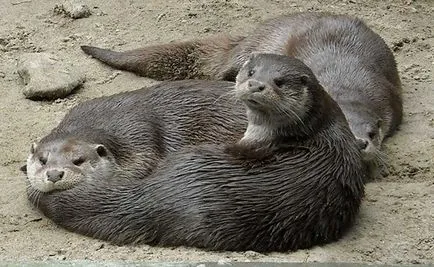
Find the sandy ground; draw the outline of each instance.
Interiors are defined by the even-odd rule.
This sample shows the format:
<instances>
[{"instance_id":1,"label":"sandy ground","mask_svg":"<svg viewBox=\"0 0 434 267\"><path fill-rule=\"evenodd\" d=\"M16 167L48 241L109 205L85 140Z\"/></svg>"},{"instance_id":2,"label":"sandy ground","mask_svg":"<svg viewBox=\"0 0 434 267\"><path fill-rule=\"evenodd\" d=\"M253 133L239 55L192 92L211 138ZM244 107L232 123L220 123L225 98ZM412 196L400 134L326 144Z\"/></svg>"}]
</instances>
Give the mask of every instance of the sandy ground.
<instances>
[{"instance_id":1,"label":"sandy ground","mask_svg":"<svg viewBox=\"0 0 434 267\"><path fill-rule=\"evenodd\" d=\"M390 263L434 263L434 92L433 77L434 55L434 0L412 0L378 1L371 0L319 1L252 0L248 1L163 0L143 1L135 0L119 1L93 0L85 1L94 13L88 18L74 20L54 14L52 9L61 0L0 0L0 200L0 260L72 260L77 259L100 260L199 261L296 261ZM39 139L57 124L69 108L84 100L123 91L132 90L155 83L151 80L111 69L84 55L78 47L84 43L122 50L182 39L207 36L214 33L224 31L241 34L246 33L262 20L279 14L306 10L325 11L357 15L362 18L394 48L403 84L405 115L401 130L386 142L384 149L388 156L389 175L368 184L366 197L357 224L341 241L326 246L289 253L273 253L265 255L253 252L233 253L212 253L190 248L158 248L147 246L134 246L116 247L101 241L70 233L57 227L31 207L26 199L24 178L18 169L25 161L31 142ZM87 77L86 85L66 99L49 102L37 102L24 99L21 91L23 87L16 72L16 62L23 52L49 51L64 60L79 65Z\"/></svg>"}]
</instances>

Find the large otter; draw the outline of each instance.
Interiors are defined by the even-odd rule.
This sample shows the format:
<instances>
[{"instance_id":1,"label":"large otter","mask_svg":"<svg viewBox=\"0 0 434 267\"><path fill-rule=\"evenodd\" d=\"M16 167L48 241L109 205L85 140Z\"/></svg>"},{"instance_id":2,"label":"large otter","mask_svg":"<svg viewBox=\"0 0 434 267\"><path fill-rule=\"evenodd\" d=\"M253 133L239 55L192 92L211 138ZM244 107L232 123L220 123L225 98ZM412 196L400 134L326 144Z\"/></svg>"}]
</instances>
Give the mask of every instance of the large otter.
<instances>
[{"instance_id":1,"label":"large otter","mask_svg":"<svg viewBox=\"0 0 434 267\"><path fill-rule=\"evenodd\" d=\"M147 77L158 79L206 78L213 79L233 80L238 71L251 52L273 53L293 56L300 59L311 68L322 85L337 102L340 106L348 120L353 134L360 139L359 143L364 152L366 159L371 159L376 156L384 137L392 134L400 123L402 118L401 85L393 55L380 36L367 27L361 20L346 16L321 13L299 13L273 19L266 21L245 38L222 35L202 40L196 40L179 43L153 46L126 52L116 52L89 46L81 46L84 52L116 68L128 70Z\"/></svg>"},{"instance_id":2,"label":"large otter","mask_svg":"<svg viewBox=\"0 0 434 267\"><path fill-rule=\"evenodd\" d=\"M26 169L29 180L34 187L43 192L69 188L86 177L100 171L100 175L109 176L109 172L129 172L128 177L142 177L150 174L157 164L166 154L183 146L205 142L224 143L237 140L241 137L247 124L244 109L238 105L233 105L234 99L232 94L233 82L199 81L190 80L159 84L153 87L90 100L76 106L65 116L61 123L37 144L32 146Z\"/></svg>"},{"instance_id":3,"label":"large otter","mask_svg":"<svg viewBox=\"0 0 434 267\"><path fill-rule=\"evenodd\" d=\"M288 251L330 242L339 239L352 224L358 212L364 191L363 180L365 172L357 144L339 107L321 87L310 69L297 59L276 55L259 54L251 57L238 74L235 90L236 97L244 103L247 109L248 125L244 135L237 143L222 145L210 143L184 147L167 155L146 179L128 179L131 173L116 173L112 178L96 173L69 189L44 193L31 186L27 189L30 201L57 224L72 231L120 244L133 243L143 243L165 246L192 246L214 250ZM197 83L190 86L186 91L205 86L211 91L220 87L218 83ZM176 94L168 94L160 101L176 101ZM132 130L125 123L120 125L126 131Z\"/></svg>"}]
</instances>

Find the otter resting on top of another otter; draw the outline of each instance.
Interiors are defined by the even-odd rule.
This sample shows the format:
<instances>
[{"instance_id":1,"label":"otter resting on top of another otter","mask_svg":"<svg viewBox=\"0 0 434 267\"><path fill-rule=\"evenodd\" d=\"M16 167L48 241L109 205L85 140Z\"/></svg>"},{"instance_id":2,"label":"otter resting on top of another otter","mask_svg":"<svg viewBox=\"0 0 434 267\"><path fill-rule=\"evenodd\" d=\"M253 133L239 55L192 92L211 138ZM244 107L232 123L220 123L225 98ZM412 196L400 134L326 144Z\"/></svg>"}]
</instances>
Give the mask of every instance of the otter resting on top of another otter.
<instances>
[{"instance_id":1,"label":"otter resting on top of another otter","mask_svg":"<svg viewBox=\"0 0 434 267\"><path fill-rule=\"evenodd\" d=\"M163 246L191 246L213 250L252 250L261 252L295 250L331 242L340 238L353 223L358 212L364 192L363 180L366 173L357 144L339 107L321 87L310 69L299 60L280 55L258 54L251 57L238 73L235 89L236 98L244 102L247 112L248 126L239 142L226 141L225 145L208 142L187 146L168 152L148 176L139 172L133 175L142 175L144 179L126 179L132 172L117 172L107 176L96 171L68 190L57 190L46 193L40 191L31 184L28 188L28 196L30 201L57 224L71 231L119 244L140 243ZM184 88L187 93L204 86L201 81ZM204 82L210 93L221 86L218 81L214 83ZM174 102L178 96L173 93L163 96ZM120 124L121 130L130 130L126 124Z\"/></svg>"},{"instance_id":2,"label":"otter resting on top of another otter","mask_svg":"<svg viewBox=\"0 0 434 267\"><path fill-rule=\"evenodd\" d=\"M322 86L340 106L348 121L353 134L359 139L359 145L363 152L366 160L370 161L381 155L379 151L384 138L393 134L401 122L402 114L401 84L393 54L379 35L374 32L359 19L342 15L335 15L324 13L306 12L282 16L265 21L246 37L232 37L228 35L219 35L205 39L151 46L124 52L117 52L90 46L81 46L84 52L113 67L134 72L140 75L160 80L172 79L201 78L224 80L233 80L250 53L255 52L280 54L298 58L311 68Z\"/></svg>"}]
</instances>

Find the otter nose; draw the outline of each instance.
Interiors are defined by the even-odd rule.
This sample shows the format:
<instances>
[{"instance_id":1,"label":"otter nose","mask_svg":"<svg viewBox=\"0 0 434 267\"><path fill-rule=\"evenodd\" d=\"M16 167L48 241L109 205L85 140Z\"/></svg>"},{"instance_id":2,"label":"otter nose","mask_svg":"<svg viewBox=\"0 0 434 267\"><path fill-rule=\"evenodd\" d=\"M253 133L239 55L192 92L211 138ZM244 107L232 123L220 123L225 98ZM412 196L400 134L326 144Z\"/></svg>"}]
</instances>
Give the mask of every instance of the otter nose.
<instances>
[{"instance_id":1,"label":"otter nose","mask_svg":"<svg viewBox=\"0 0 434 267\"><path fill-rule=\"evenodd\" d=\"M52 170L50 170L46 173L48 181L55 183L61 180L62 179L64 175L64 171Z\"/></svg>"},{"instance_id":2,"label":"otter nose","mask_svg":"<svg viewBox=\"0 0 434 267\"><path fill-rule=\"evenodd\" d=\"M365 150L367 148L368 144L369 144L367 140L363 139L357 139L359 149L361 150Z\"/></svg>"},{"instance_id":3,"label":"otter nose","mask_svg":"<svg viewBox=\"0 0 434 267\"><path fill-rule=\"evenodd\" d=\"M249 91L253 93L254 92L260 92L264 90L265 89L265 85L262 83L258 81L254 80L249 80L248 83L248 87Z\"/></svg>"}]
</instances>

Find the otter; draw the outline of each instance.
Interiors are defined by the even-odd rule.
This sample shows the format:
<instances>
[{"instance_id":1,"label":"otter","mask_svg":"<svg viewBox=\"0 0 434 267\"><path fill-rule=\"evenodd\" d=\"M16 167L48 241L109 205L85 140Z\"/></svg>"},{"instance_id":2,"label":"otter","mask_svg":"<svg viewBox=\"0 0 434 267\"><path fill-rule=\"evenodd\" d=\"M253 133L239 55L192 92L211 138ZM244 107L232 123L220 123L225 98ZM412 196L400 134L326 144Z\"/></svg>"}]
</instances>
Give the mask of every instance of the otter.
<instances>
[{"instance_id":1,"label":"otter","mask_svg":"<svg viewBox=\"0 0 434 267\"><path fill-rule=\"evenodd\" d=\"M247 123L243 106L233 105L234 99L232 93L233 83L221 81L200 81L190 80L159 84L151 87L85 101L70 110L57 127L32 147L26 165L22 170L26 172L31 184L40 191L45 192L70 188L87 177L97 174L109 177L110 173L129 172L128 177L144 177L150 174L161 159L169 153L187 145L197 144L205 142L224 143L237 140L242 136Z\"/></svg>"},{"instance_id":2,"label":"otter","mask_svg":"<svg viewBox=\"0 0 434 267\"><path fill-rule=\"evenodd\" d=\"M89 46L81 46L84 52L113 67L134 72L140 75L160 80L194 78L225 80L232 81L251 52L273 53L295 57L301 60L311 68L321 84L340 106L349 122L352 132L359 140L359 146L368 162L380 155L380 149L384 138L393 134L402 120L402 106L401 85L394 56L381 37L373 31L360 19L342 15L306 12L282 16L265 21L246 37L232 37L228 35L220 35L201 40L195 40L147 47L125 52L117 52Z\"/></svg>"},{"instance_id":3,"label":"otter","mask_svg":"<svg viewBox=\"0 0 434 267\"><path fill-rule=\"evenodd\" d=\"M28 187L28 199L56 224L71 231L119 244L137 244L142 243L161 246L189 246L212 250L242 251L249 250L261 252L297 250L338 240L351 226L356 218L364 193L363 179L366 173L359 148L344 116L337 104L323 89L310 69L298 59L272 54L253 54L246 62L237 76L235 88L235 97L244 104L248 123L244 133L238 141L218 144L212 142L183 147L168 154L145 179L129 179L130 172L119 172L110 177L97 173L68 189L42 192L32 185ZM220 88L219 83L199 82L184 90L192 90L206 85L209 91ZM169 94L153 101L176 101L176 94Z\"/></svg>"}]
</instances>

